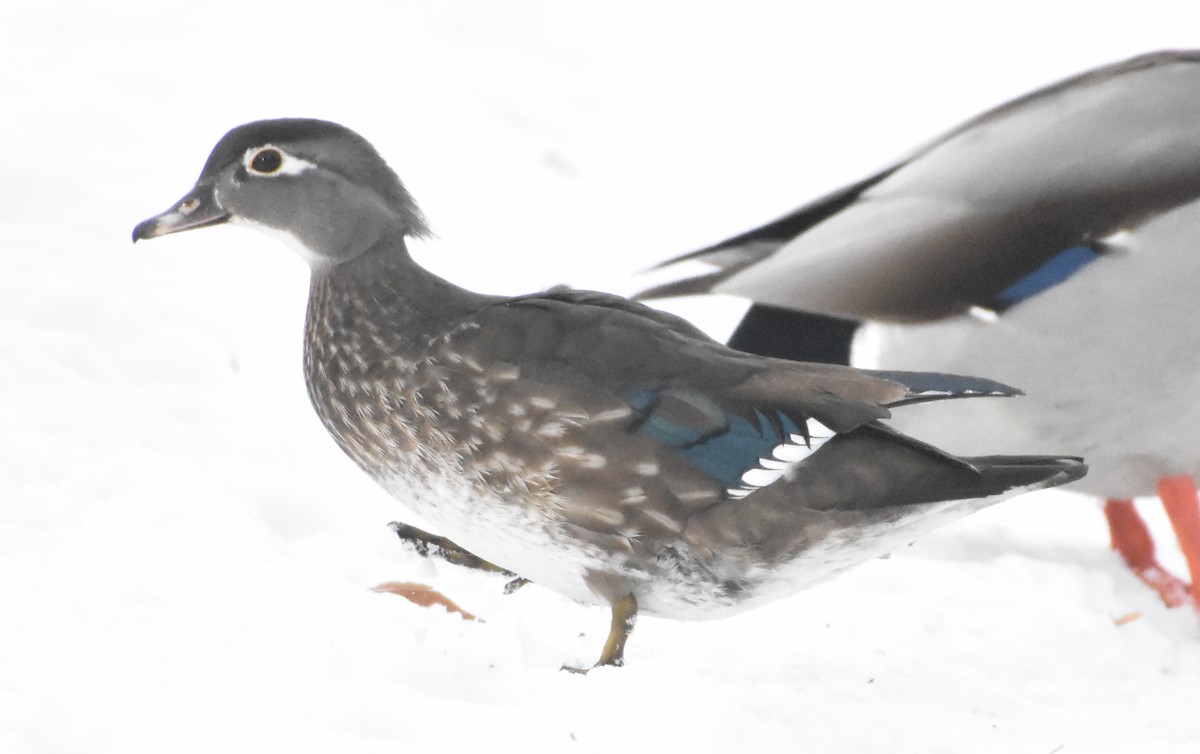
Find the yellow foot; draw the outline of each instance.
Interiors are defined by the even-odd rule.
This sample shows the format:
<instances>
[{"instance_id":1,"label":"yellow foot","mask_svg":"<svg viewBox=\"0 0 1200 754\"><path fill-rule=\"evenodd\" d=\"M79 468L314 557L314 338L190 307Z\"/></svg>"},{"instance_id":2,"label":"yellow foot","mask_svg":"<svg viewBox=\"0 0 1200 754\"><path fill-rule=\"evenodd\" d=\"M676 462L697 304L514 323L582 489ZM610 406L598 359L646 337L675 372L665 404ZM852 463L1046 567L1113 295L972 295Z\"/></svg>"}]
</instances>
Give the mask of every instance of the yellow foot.
<instances>
[{"instance_id":1,"label":"yellow foot","mask_svg":"<svg viewBox=\"0 0 1200 754\"><path fill-rule=\"evenodd\" d=\"M636 623L638 608L635 596L629 594L612 603L612 613L610 630L599 659L593 667L612 666L618 667L624 665L624 647ZM587 674L591 668L578 668L565 665L560 669L577 674Z\"/></svg>"}]
</instances>

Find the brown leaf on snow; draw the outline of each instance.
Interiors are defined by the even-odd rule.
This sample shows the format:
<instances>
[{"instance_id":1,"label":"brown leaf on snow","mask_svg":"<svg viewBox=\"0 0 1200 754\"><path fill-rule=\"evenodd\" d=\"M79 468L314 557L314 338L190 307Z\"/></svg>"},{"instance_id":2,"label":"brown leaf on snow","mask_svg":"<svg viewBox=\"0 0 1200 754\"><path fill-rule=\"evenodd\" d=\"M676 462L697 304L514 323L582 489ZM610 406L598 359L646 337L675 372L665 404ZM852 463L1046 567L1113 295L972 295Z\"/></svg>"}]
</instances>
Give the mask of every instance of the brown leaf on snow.
<instances>
[{"instance_id":1,"label":"brown leaf on snow","mask_svg":"<svg viewBox=\"0 0 1200 754\"><path fill-rule=\"evenodd\" d=\"M1135 621L1141 618L1141 613L1137 611L1114 617L1113 620L1116 626L1122 626Z\"/></svg>"},{"instance_id":2,"label":"brown leaf on snow","mask_svg":"<svg viewBox=\"0 0 1200 754\"><path fill-rule=\"evenodd\" d=\"M374 587L371 591L395 594L423 607L428 607L439 604L449 612L460 614L464 619L473 621L478 620L474 615L464 610L453 601L430 586L413 582L385 582Z\"/></svg>"}]
</instances>

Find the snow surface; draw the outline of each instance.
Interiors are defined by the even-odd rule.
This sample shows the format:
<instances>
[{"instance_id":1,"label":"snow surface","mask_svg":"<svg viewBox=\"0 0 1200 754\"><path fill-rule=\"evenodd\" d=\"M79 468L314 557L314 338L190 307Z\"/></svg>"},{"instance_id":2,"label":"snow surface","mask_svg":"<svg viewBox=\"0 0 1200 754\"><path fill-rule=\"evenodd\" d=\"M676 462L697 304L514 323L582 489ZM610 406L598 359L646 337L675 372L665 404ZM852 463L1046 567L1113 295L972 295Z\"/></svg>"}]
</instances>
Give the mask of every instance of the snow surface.
<instances>
[{"instance_id":1,"label":"snow surface","mask_svg":"<svg viewBox=\"0 0 1200 754\"><path fill-rule=\"evenodd\" d=\"M650 282L632 275L655 261L739 231L882 165L963 118L1061 76L1151 49L1194 46L1200 11L1185 3L866 4L610 2L303 2L104 3L7 1L0 10L0 260L0 752L373 752L436 751L1193 752L1200 750L1200 623L1192 612L1164 610L1107 549L1105 525L1093 502L1061 492L1025 497L960 522L887 559L748 615L700 625L643 618L629 646L627 667L571 676L557 668L595 658L607 627L606 611L577 606L535 586L503 597L500 580L425 561L399 547L385 524L405 513L335 449L306 404L299 364L307 268L283 247L237 227L217 227L131 247L133 224L165 208L189 188L211 146L230 126L261 117L300 115L340 120L370 138L406 180L441 236L416 251L429 266L467 286L514 294L564 282L627 293ZM429 582L487 622L416 606L370 587L392 580ZM731 300L675 305L721 337L742 306ZM1171 541L1157 503L1143 505L1162 541Z\"/></svg>"}]
</instances>

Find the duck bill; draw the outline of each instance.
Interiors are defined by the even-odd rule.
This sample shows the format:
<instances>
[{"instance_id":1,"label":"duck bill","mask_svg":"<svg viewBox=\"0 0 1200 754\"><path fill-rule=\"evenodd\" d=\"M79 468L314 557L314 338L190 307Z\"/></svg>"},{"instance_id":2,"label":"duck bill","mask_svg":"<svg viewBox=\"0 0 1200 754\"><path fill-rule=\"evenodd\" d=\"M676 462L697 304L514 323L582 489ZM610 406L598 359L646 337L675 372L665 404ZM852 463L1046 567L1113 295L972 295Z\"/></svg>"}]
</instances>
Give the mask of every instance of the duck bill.
<instances>
[{"instance_id":1,"label":"duck bill","mask_svg":"<svg viewBox=\"0 0 1200 754\"><path fill-rule=\"evenodd\" d=\"M210 186L198 185L168 210L138 224L133 231L133 242L191 229L224 223L231 219L231 215L218 204Z\"/></svg>"}]
</instances>

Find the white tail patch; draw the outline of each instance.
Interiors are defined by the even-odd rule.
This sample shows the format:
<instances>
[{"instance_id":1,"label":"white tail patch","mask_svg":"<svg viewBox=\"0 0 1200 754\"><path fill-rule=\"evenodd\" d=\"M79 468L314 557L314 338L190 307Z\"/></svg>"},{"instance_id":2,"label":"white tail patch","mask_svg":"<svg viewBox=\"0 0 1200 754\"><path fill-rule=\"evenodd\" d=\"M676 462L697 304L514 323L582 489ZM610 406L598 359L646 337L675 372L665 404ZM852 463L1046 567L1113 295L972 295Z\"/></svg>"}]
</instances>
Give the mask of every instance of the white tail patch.
<instances>
[{"instance_id":1,"label":"white tail patch","mask_svg":"<svg viewBox=\"0 0 1200 754\"><path fill-rule=\"evenodd\" d=\"M1129 228L1120 228L1099 240L1106 246L1115 246L1126 247L1130 246L1134 236L1133 230Z\"/></svg>"},{"instance_id":2,"label":"white tail patch","mask_svg":"<svg viewBox=\"0 0 1200 754\"><path fill-rule=\"evenodd\" d=\"M968 312L969 316L986 323L993 323L998 321L999 317L998 313L994 310L984 307L978 305L969 307Z\"/></svg>"}]
</instances>

